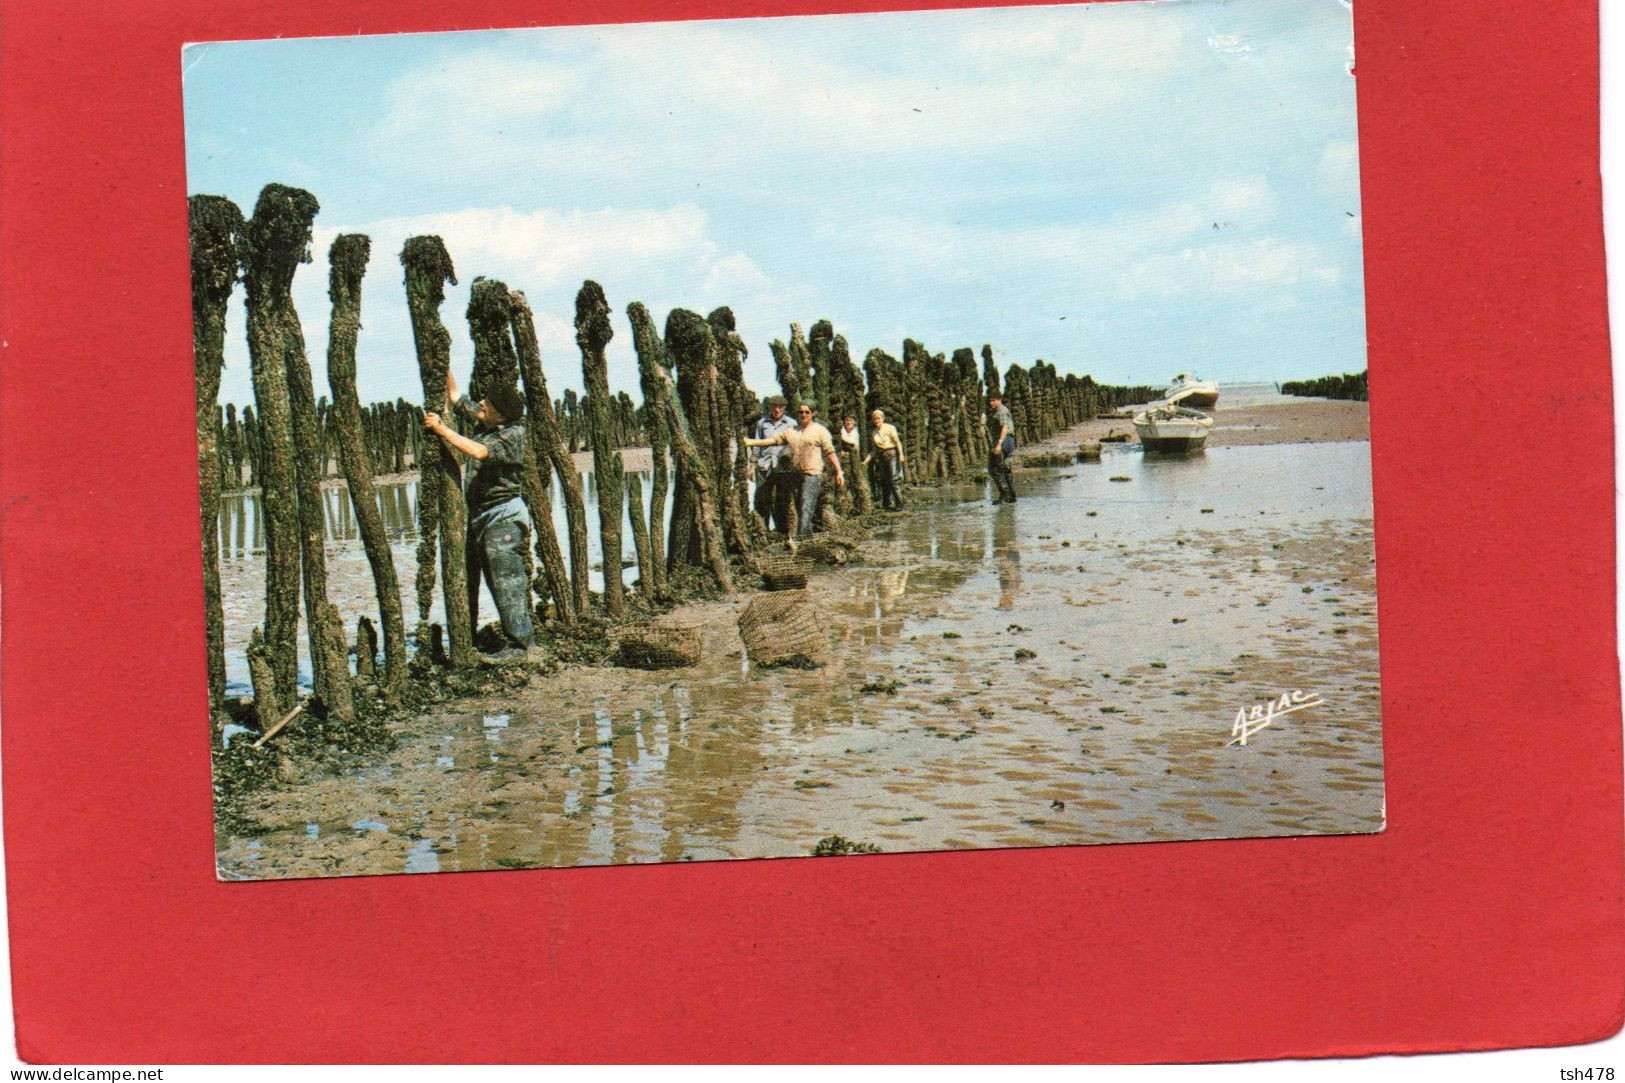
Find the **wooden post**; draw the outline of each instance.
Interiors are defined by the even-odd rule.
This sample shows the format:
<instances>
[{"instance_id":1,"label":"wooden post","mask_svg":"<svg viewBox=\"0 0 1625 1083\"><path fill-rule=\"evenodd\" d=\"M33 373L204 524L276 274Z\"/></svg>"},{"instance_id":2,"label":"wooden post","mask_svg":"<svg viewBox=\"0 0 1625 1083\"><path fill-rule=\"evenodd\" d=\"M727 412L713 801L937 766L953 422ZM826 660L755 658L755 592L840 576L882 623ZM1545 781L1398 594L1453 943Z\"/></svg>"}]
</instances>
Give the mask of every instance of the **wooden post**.
<instances>
[{"instance_id":1,"label":"wooden post","mask_svg":"<svg viewBox=\"0 0 1625 1083\"><path fill-rule=\"evenodd\" d=\"M647 344L641 339L636 343L639 354L640 385L643 395L644 428L648 438L652 462L651 492L649 511L649 552L651 581L647 588L658 601L667 600L665 545L665 512L669 482L667 451L669 442L668 428L660 402L658 383L652 375L652 369L657 366L664 370L664 360L657 358L654 365L645 365L642 360L642 349L662 347L650 327Z\"/></svg>"},{"instance_id":2,"label":"wooden post","mask_svg":"<svg viewBox=\"0 0 1625 1083\"><path fill-rule=\"evenodd\" d=\"M303 354L303 343L291 298L291 284L297 264L306 260L316 202L308 193L275 184L264 187L240 241L247 298L247 332L256 402L261 504L266 540L266 597L265 642L279 702L293 702L297 697L297 633L301 574L300 503L288 377L289 353ZM321 640L319 608L315 620L306 615L314 644Z\"/></svg>"},{"instance_id":3,"label":"wooden post","mask_svg":"<svg viewBox=\"0 0 1625 1083\"><path fill-rule=\"evenodd\" d=\"M254 707L256 722L262 734L267 733L281 715L280 703L271 658L260 628L256 626L252 631L247 651L247 657L254 693Z\"/></svg>"},{"instance_id":4,"label":"wooden post","mask_svg":"<svg viewBox=\"0 0 1625 1083\"><path fill-rule=\"evenodd\" d=\"M548 393L532 312L523 293L513 291L510 296L515 345L527 403L527 456L534 445L537 483L532 490L535 495L546 478L546 467L550 464L564 503L570 555L570 592L563 591L563 563L549 512L535 524L539 552L554 588L556 601L568 598L560 605L561 615L567 622L587 613L590 605L588 552L585 509L579 477L570 454L566 451L552 401Z\"/></svg>"},{"instance_id":5,"label":"wooden post","mask_svg":"<svg viewBox=\"0 0 1625 1083\"><path fill-rule=\"evenodd\" d=\"M625 474L628 519L630 524L639 575L638 587L641 597L653 601L655 583L650 554L650 533L643 503L641 476L634 471Z\"/></svg>"},{"instance_id":6,"label":"wooden post","mask_svg":"<svg viewBox=\"0 0 1625 1083\"><path fill-rule=\"evenodd\" d=\"M757 552L766 543L765 530L753 512L749 492L749 453L743 442L750 420L746 408L748 393L744 383L743 362L749 352L737 330L735 316L725 305L714 310L707 318L713 344L712 367L715 401L712 413L712 444L719 506L725 537L731 551L740 555L749 569L756 570Z\"/></svg>"},{"instance_id":7,"label":"wooden post","mask_svg":"<svg viewBox=\"0 0 1625 1083\"><path fill-rule=\"evenodd\" d=\"M325 628L322 644L327 655L323 665L327 678L327 690L323 700L329 717L346 724L354 721L353 689L350 671L347 662L348 654L342 618L337 607L330 602L323 602L322 618Z\"/></svg>"},{"instance_id":8,"label":"wooden post","mask_svg":"<svg viewBox=\"0 0 1625 1083\"><path fill-rule=\"evenodd\" d=\"M668 354L707 347L693 340L710 336L709 328L696 313L675 309L668 318L666 344L661 345L647 311L641 303L635 302L627 310L633 326L636 349L646 382L655 388L657 408L664 416L673 449L681 466L679 482L687 486L696 509L696 518L705 560L719 588L726 593L733 593L733 583L719 524L710 478L690 436L687 422L678 406L674 387L664 362Z\"/></svg>"},{"instance_id":9,"label":"wooden post","mask_svg":"<svg viewBox=\"0 0 1625 1083\"><path fill-rule=\"evenodd\" d=\"M364 614L358 617L354 648L356 659L356 676L362 684L375 683L377 674L376 663L378 640L376 631L370 619Z\"/></svg>"},{"instance_id":10,"label":"wooden post","mask_svg":"<svg viewBox=\"0 0 1625 1083\"><path fill-rule=\"evenodd\" d=\"M225 696L225 672L223 616L219 576L219 507L223 472L220 462L231 464L230 442L217 439L217 401L224 359L225 324L228 305L239 275L238 237L245 226L239 207L223 197L198 195L189 200L195 380L208 687L211 714L222 709ZM235 427L235 415L228 406L228 436Z\"/></svg>"},{"instance_id":11,"label":"wooden post","mask_svg":"<svg viewBox=\"0 0 1625 1083\"><path fill-rule=\"evenodd\" d=\"M269 184L262 192L249 228L257 248L269 243L277 250L277 298L273 308L278 324L278 345L286 383L293 452L292 480L296 500L303 600L314 689L319 697L327 700L326 669L331 652L323 614L326 603L325 518L322 488L325 472L322 462L314 389L300 321L288 291L297 264L309 262L312 225L319 206L314 196L300 189Z\"/></svg>"},{"instance_id":12,"label":"wooden post","mask_svg":"<svg viewBox=\"0 0 1625 1083\"><path fill-rule=\"evenodd\" d=\"M383 632L386 666L385 687L393 689L405 678L407 657L400 593L390 542L378 505L371 464L365 450L362 417L356 385L356 343L360 322L361 281L370 256L370 240L364 235L348 234L337 236L329 250L331 315L328 354L328 379L333 398L331 412L340 460L374 582Z\"/></svg>"},{"instance_id":13,"label":"wooden post","mask_svg":"<svg viewBox=\"0 0 1625 1083\"><path fill-rule=\"evenodd\" d=\"M453 668L463 668L474 661L466 565L466 509L460 487L461 471L452 451L440 438L432 438L437 447L425 447L423 480L420 484L420 509L430 509L430 521L420 520L420 530L426 540L437 525L446 619L450 642L449 661ZM446 282L457 284L452 262L440 237L430 235L407 238L400 257L405 273L405 283L423 389L425 412L447 415L446 380L450 358L450 337L439 316ZM419 542L419 612L426 615L424 548ZM432 592L432 566L427 575ZM425 490L433 491L432 503Z\"/></svg>"},{"instance_id":14,"label":"wooden post","mask_svg":"<svg viewBox=\"0 0 1625 1083\"><path fill-rule=\"evenodd\" d=\"M597 482L604 606L608 617L619 618L626 612L622 577L623 464L612 435L613 397L609 389L605 349L613 334L609 318L610 311L601 287L596 282L586 281L576 297L576 339L582 355L582 368L587 397L587 422Z\"/></svg>"}]
</instances>

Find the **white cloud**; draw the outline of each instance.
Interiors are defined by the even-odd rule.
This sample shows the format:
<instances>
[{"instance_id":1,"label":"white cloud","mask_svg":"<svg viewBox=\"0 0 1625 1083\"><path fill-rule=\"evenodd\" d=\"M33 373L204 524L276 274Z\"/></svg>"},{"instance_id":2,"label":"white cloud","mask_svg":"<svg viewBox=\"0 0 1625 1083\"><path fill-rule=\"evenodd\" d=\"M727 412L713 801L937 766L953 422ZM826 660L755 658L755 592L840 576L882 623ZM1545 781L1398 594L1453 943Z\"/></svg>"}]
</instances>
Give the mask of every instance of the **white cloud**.
<instances>
[{"instance_id":1,"label":"white cloud","mask_svg":"<svg viewBox=\"0 0 1625 1083\"><path fill-rule=\"evenodd\" d=\"M590 211L546 208L522 212L507 207L475 208L372 222L343 232L363 232L374 239L375 249L398 250L408 236L437 234L445 241L460 279L477 274L501 276L534 288L603 275L605 268L669 264L705 274L718 257L718 246L710 237L707 213L689 204L665 209L606 209ZM316 250L325 252L327 240L338 230L319 232Z\"/></svg>"},{"instance_id":2,"label":"white cloud","mask_svg":"<svg viewBox=\"0 0 1625 1083\"><path fill-rule=\"evenodd\" d=\"M1268 224L1277 214L1277 199L1266 178L1218 178L1201 197L1174 201L1102 221L1083 221L1014 228L992 225L964 225L902 215L876 216L856 222L845 215L822 224L827 241L863 248L863 264L870 273L885 272L898 279L964 282L983 278L1003 280L1024 275L1038 283L1059 274L1103 284L1116 282L1146 259L1177 257L1217 227L1229 230L1255 228Z\"/></svg>"},{"instance_id":3,"label":"white cloud","mask_svg":"<svg viewBox=\"0 0 1625 1083\"><path fill-rule=\"evenodd\" d=\"M1356 210L1359 198L1358 150L1356 140L1332 141L1325 146L1315 172L1315 185L1329 200L1342 205L1342 210Z\"/></svg>"},{"instance_id":4,"label":"white cloud","mask_svg":"<svg viewBox=\"0 0 1625 1083\"><path fill-rule=\"evenodd\" d=\"M1219 220L1233 225L1252 224L1268 221L1276 213L1277 201L1266 177L1247 178L1222 178L1214 182L1209 197L1217 213L1222 216Z\"/></svg>"},{"instance_id":5,"label":"white cloud","mask_svg":"<svg viewBox=\"0 0 1625 1083\"><path fill-rule=\"evenodd\" d=\"M1124 122L1123 110L1152 110L1168 79L1179 77L1189 17L1175 8L1154 20L1091 6L982 12L922 12L728 22L670 23L515 32L495 46L409 71L386 94L387 114L370 136L376 154L424 170L521 170L556 176L607 177L644 157L742 172L828 169L844 157L929 153L975 158L1016 147L1050 148L1056 141ZM917 49L876 65L863 51L906 25Z\"/></svg>"},{"instance_id":6,"label":"white cloud","mask_svg":"<svg viewBox=\"0 0 1625 1083\"><path fill-rule=\"evenodd\" d=\"M1244 244L1217 244L1186 248L1176 253L1160 254L1135 263L1118 287L1118 296L1125 300L1178 297L1193 294L1237 294L1262 289L1298 287L1307 283L1330 285L1340 280L1341 271L1317 245L1266 238Z\"/></svg>"}]
</instances>

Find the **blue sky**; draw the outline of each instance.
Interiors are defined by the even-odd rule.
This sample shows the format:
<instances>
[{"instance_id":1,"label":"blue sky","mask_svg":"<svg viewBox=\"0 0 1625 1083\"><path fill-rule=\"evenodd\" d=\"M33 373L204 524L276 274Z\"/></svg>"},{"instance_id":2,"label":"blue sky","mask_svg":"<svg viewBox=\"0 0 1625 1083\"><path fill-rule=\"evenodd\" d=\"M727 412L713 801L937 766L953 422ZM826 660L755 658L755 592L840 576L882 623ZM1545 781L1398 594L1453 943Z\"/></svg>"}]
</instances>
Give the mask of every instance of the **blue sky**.
<instances>
[{"instance_id":1,"label":"blue sky","mask_svg":"<svg viewBox=\"0 0 1625 1083\"><path fill-rule=\"evenodd\" d=\"M616 389L637 387L626 304L642 300L662 325L668 309L732 305L751 353L746 378L759 393L774 387L769 341L828 317L859 359L874 345L898 355L907 336L938 352L992 343L1002 364L1042 360L1107 382L1160 384L1181 369L1230 382L1308 377L1366 366L1351 13L1342 0L1137 0L1129 3L201 44L183 52L189 192L226 195L250 213L260 187L273 181L307 188L321 201L312 264L300 268L293 287L320 393L325 392L327 246L340 231L372 236L357 361L363 400L420 395L397 253L411 233L442 234L459 273L442 312L452 333L454 369L465 374L473 358L464 311L475 276L498 277L530 297L553 390L582 384L572 325L574 295L584 278L601 282L617 317L609 364ZM232 309L222 401L251 397L240 290Z\"/></svg>"}]
</instances>

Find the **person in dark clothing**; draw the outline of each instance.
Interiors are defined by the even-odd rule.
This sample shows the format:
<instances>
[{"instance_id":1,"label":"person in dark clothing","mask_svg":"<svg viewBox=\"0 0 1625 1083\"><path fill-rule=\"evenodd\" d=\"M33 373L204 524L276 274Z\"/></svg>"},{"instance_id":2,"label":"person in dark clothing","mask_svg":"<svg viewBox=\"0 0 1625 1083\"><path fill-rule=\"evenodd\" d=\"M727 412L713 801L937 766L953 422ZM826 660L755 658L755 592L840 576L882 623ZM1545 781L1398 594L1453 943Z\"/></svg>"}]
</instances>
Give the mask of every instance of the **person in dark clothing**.
<instances>
[{"instance_id":1,"label":"person in dark clothing","mask_svg":"<svg viewBox=\"0 0 1625 1083\"><path fill-rule=\"evenodd\" d=\"M785 536L789 530L789 505L797 483L784 446L771 446L756 450L754 457L756 484L753 507L756 513L768 527ZM769 439L783 431L794 427L795 421L785 415L786 399L775 394L764 401L766 411L753 427L753 438Z\"/></svg>"},{"instance_id":2,"label":"person in dark clothing","mask_svg":"<svg viewBox=\"0 0 1625 1083\"><path fill-rule=\"evenodd\" d=\"M990 477L996 490L992 504L1016 502L1011 463L1015 448L1015 438L1012 418L1009 409L1002 404L1001 395L993 394L988 398L987 426L990 447L988 463Z\"/></svg>"},{"instance_id":3,"label":"person in dark clothing","mask_svg":"<svg viewBox=\"0 0 1625 1083\"><path fill-rule=\"evenodd\" d=\"M485 581L496 603L501 625L502 646L487 657L497 661L522 660L533 636L526 554L531 525L522 490L525 459L524 400L516 386L492 386L478 403L458 394L456 382L448 371L447 398L456 414L474 426L473 436L461 435L434 412L425 415L424 428L444 440L450 447L471 460L464 486L468 511L467 564L471 626L478 627L480 581Z\"/></svg>"}]
</instances>

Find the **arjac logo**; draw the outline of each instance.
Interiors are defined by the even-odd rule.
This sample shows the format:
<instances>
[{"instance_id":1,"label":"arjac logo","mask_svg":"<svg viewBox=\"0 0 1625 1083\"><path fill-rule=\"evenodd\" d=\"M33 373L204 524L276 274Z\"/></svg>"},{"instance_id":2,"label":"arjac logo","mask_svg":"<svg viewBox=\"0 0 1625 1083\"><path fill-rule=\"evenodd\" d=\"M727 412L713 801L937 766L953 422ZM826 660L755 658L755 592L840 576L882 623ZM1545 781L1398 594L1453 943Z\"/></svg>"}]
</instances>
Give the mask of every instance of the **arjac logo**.
<instances>
[{"instance_id":1,"label":"arjac logo","mask_svg":"<svg viewBox=\"0 0 1625 1083\"><path fill-rule=\"evenodd\" d=\"M1294 690L1266 703L1259 703L1238 708L1232 728L1232 738L1226 745L1246 745L1249 739L1284 714L1321 705L1325 702L1318 693L1306 693L1300 690Z\"/></svg>"}]
</instances>

